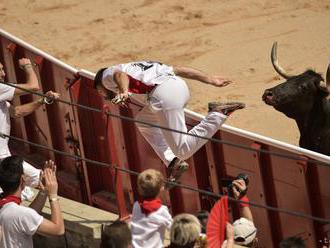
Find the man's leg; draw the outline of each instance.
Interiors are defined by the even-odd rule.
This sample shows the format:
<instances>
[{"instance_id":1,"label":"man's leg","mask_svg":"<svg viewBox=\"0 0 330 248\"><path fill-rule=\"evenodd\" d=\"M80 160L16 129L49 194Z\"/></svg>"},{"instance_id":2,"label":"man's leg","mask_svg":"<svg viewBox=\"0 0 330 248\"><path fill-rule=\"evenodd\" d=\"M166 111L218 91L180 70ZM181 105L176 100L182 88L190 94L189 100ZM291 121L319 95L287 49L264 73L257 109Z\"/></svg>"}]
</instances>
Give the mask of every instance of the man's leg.
<instances>
[{"instance_id":1,"label":"man's leg","mask_svg":"<svg viewBox=\"0 0 330 248\"><path fill-rule=\"evenodd\" d=\"M141 123L136 123L136 125L139 130L143 136L152 147L157 154L162 160L165 164L167 166L169 165L171 161L175 158L175 156L165 140L165 139L162 132L159 128L148 126L150 125L145 125ZM159 121L157 115L150 110L149 106L145 106L138 114L136 117L137 120L159 125Z\"/></svg>"},{"instance_id":2,"label":"man's leg","mask_svg":"<svg viewBox=\"0 0 330 248\"><path fill-rule=\"evenodd\" d=\"M182 160L186 160L190 157L208 141L208 140L180 133L169 131L162 130L166 140L175 155ZM190 134L196 135L208 138L212 137L226 120L227 116L218 112L210 112L199 124L189 131L189 135ZM165 110L157 112L158 117L161 125L183 132L187 132L187 129L185 121L184 110L182 109L176 109L174 110Z\"/></svg>"}]
</instances>

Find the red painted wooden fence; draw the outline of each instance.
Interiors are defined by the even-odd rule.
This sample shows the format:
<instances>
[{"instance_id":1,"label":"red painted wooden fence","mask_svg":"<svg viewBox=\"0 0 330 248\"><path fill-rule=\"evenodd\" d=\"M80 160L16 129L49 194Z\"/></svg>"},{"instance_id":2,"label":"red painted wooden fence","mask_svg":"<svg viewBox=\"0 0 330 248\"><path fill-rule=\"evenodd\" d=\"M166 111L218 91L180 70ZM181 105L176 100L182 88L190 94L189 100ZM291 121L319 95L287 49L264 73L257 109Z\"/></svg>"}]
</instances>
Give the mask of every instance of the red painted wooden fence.
<instances>
[{"instance_id":1,"label":"red painted wooden fence","mask_svg":"<svg viewBox=\"0 0 330 248\"><path fill-rule=\"evenodd\" d=\"M261 151L265 150L303 158L310 158L330 164L330 157L319 154L239 129L225 125L214 137L252 148L252 151L223 144L209 142L203 147L188 161L191 166L182 179L183 184L217 193L222 193L221 178L235 177L240 172L247 173L250 177L249 197L252 202L304 213L323 218L330 219L330 168L309 163L303 160L292 160ZM147 168L155 168L165 173L165 167L138 131L134 123L61 103L45 106L29 116L12 121L12 135L30 141L86 158L108 163L139 172ZM14 152L22 154L30 161L39 167L46 158L54 158L59 168L58 175L60 194L72 199L120 214L121 218L130 215L132 204L137 197L136 184L136 176L121 171L76 160L21 143L11 142L11 148ZM28 57L36 63L36 69L41 83L42 91L54 90L60 93L62 99L100 109L104 111L133 118L141 108L141 104L135 102L127 109L107 104L92 87L93 74L87 71L75 69L5 32L0 29L0 60L6 68L8 82L24 82L24 75L18 66L18 58ZM316 247L317 240L330 233L330 225L318 223L307 219L258 208L252 208L262 247L277 247L278 242L284 237L298 235L306 239L307 247ZM209 210L214 202L214 199L190 190L177 187L170 192L164 193L163 198L174 214L185 212L195 213L202 209ZM192 127L203 117L187 110L187 126ZM29 101L37 96L25 96L13 101L16 105Z\"/></svg>"}]
</instances>

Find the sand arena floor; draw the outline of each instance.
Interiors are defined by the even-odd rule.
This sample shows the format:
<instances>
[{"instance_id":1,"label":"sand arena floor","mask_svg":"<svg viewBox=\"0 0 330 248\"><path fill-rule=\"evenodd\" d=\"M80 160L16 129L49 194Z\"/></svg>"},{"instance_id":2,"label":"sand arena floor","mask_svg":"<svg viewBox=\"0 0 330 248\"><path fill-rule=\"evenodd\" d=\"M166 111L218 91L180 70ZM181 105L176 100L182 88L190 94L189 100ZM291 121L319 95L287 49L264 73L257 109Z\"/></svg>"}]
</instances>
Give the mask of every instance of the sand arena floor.
<instances>
[{"instance_id":1,"label":"sand arena floor","mask_svg":"<svg viewBox=\"0 0 330 248\"><path fill-rule=\"evenodd\" d=\"M330 0L299 0L295 1L287 0L162 0L49 0L0 0L0 27L73 66L95 71L99 68L116 63L121 63L133 60L157 60L170 64L185 65L195 67L210 73L223 75L231 79L236 83L224 88L217 88L194 81L188 81L191 92L191 99L188 108L205 115L207 102L212 100L233 101L242 101L249 105L246 109L233 114L227 124L294 144L298 142L299 135L295 122L265 105L261 100L262 91L277 84L282 81L274 71L270 62L270 51L273 41L279 41L278 55L281 63L290 73L299 73L309 67L324 74L330 59Z\"/></svg>"}]
</instances>

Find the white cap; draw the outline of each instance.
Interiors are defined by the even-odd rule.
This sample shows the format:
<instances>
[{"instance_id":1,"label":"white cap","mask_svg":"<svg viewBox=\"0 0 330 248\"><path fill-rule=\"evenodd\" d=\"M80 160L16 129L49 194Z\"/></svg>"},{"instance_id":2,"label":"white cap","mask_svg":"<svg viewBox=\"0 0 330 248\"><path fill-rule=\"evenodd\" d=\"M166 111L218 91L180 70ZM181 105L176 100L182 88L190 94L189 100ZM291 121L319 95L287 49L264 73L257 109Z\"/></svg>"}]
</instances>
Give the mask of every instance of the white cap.
<instances>
[{"instance_id":1,"label":"white cap","mask_svg":"<svg viewBox=\"0 0 330 248\"><path fill-rule=\"evenodd\" d=\"M234 236L235 244L243 245L247 245L251 243L254 239L256 236L256 234L257 230L252 221L249 220L245 218L240 218L233 223L234 231ZM237 237L238 239L239 237L244 238L244 241L240 242L241 241L236 241Z\"/></svg>"}]
</instances>

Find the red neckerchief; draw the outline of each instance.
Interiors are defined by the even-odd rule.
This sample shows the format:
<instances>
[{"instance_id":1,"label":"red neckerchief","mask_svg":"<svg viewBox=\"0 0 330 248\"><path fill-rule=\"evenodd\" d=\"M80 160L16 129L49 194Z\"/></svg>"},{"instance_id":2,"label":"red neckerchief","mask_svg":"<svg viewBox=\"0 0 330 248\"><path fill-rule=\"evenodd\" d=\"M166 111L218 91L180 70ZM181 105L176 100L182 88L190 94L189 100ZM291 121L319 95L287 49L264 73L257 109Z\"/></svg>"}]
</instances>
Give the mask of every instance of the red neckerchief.
<instances>
[{"instance_id":1,"label":"red neckerchief","mask_svg":"<svg viewBox=\"0 0 330 248\"><path fill-rule=\"evenodd\" d=\"M19 205L21 204L21 198L18 197L13 195L9 195L1 199L0 200L0 208L1 208L6 204L12 202L13 202Z\"/></svg>"},{"instance_id":2,"label":"red neckerchief","mask_svg":"<svg viewBox=\"0 0 330 248\"><path fill-rule=\"evenodd\" d=\"M128 75L129 77L129 91L130 93L141 94L145 94L149 93L154 89L155 85L147 85L140 81Z\"/></svg>"},{"instance_id":3,"label":"red neckerchief","mask_svg":"<svg viewBox=\"0 0 330 248\"><path fill-rule=\"evenodd\" d=\"M153 212L157 211L162 205L162 203L160 199L159 198L155 198L155 199L148 200L144 199L139 200L139 204L142 212L146 215L148 215L152 213Z\"/></svg>"}]
</instances>

